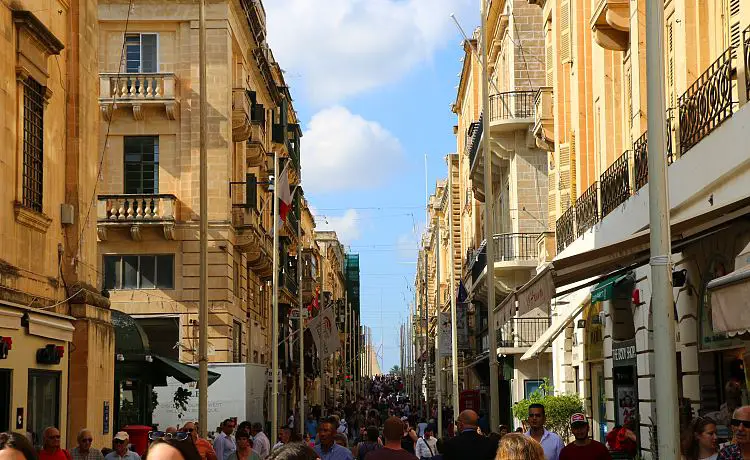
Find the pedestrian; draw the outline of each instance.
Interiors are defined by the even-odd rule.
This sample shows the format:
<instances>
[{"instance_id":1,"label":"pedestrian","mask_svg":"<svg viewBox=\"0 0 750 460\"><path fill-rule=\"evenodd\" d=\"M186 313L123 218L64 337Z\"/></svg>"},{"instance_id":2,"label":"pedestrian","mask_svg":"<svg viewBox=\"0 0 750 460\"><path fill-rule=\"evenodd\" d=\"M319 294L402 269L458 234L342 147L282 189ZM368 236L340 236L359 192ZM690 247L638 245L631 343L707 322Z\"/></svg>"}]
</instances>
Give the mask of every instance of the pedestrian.
<instances>
[{"instance_id":1,"label":"pedestrian","mask_svg":"<svg viewBox=\"0 0 750 460\"><path fill-rule=\"evenodd\" d=\"M129 449L129 434L123 430L115 434L114 439L114 450L105 456L105 460L141 460L140 455L137 453Z\"/></svg>"},{"instance_id":2,"label":"pedestrian","mask_svg":"<svg viewBox=\"0 0 750 460\"><path fill-rule=\"evenodd\" d=\"M200 454L195 446L192 442L184 442L185 438L181 440L171 437L162 437L154 441L149 447L144 456L144 460L201 460Z\"/></svg>"},{"instance_id":3,"label":"pedestrian","mask_svg":"<svg viewBox=\"0 0 750 460\"><path fill-rule=\"evenodd\" d=\"M182 428L182 432L188 433L190 439L196 448L202 460L217 460L216 454L210 442L200 437L198 433L197 424L193 422L187 422Z\"/></svg>"},{"instance_id":4,"label":"pedestrian","mask_svg":"<svg viewBox=\"0 0 750 460\"><path fill-rule=\"evenodd\" d=\"M416 460L418 457L402 448L402 442L404 431L404 422L397 417L389 417L384 423L383 432L385 439L385 443L382 449L375 450L367 454L365 460Z\"/></svg>"},{"instance_id":5,"label":"pedestrian","mask_svg":"<svg viewBox=\"0 0 750 460\"><path fill-rule=\"evenodd\" d=\"M366 455L370 452L376 450L380 449L383 447L379 439L379 432L377 427L373 426L369 426L366 430L366 438L355 447L356 453L355 457L359 460L364 460Z\"/></svg>"},{"instance_id":6,"label":"pedestrian","mask_svg":"<svg viewBox=\"0 0 750 460\"><path fill-rule=\"evenodd\" d=\"M459 414L457 422L458 435L446 441L444 447L444 456L445 460L462 460L466 459L487 460L494 459L497 448L497 444L478 433L478 415L472 410L465 410Z\"/></svg>"},{"instance_id":7,"label":"pedestrian","mask_svg":"<svg viewBox=\"0 0 750 460\"><path fill-rule=\"evenodd\" d=\"M289 443L292 433L292 429L286 426L279 429L279 441L272 447L271 452L275 451L276 449L281 447L284 445Z\"/></svg>"},{"instance_id":8,"label":"pedestrian","mask_svg":"<svg viewBox=\"0 0 750 460\"><path fill-rule=\"evenodd\" d=\"M68 452L60 448L61 435L58 429L54 427L48 427L43 432L43 448L38 453L39 460L71 460L70 455Z\"/></svg>"},{"instance_id":9,"label":"pedestrian","mask_svg":"<svg viewBox=\"0 0 750 460\"><path fill-rule=\"evenodd\" d=\"M263 427L261 423L257 422L252 424L251 433L253 437L254 445L253 449L259 456L261 460L265 460L270 453L270 442L268 438L263 431Z\"/></svg>"},{"instance_id":10,"label":"pedestrian","mask_svg":"<svg viewBox=\"0 0 750 460\"><path fill-rule=\"evenodd\" d=\"M220 430L215 439L213 445L218 460L227 460L232 453L236 451L236 443L232 436L235 429L235 421L231 419L225 419L220 426Z\"/></svg>"},{"instance_id":11,"label":"pedestrian","mask_svg":"<svg viewBox=\"0 0 750 460\"><path fill-rule=\"evenodd\" d=\"M719 460L740 460L750 458L750 406L743 406L736 409L733 413L730 423L734 434L733 443L726 446L721 450L717 458Z\"/></svg>"},{"instance_id":12,"label":"pedestrian","mask_svg":"<svg viewBox=\"0 0 750 460\"><path fill-rule=\"evenodd\" d=\"M228 460L261 460L257 453L253 451L253 441L248 431L237 431L235 436L237 449L229 456Z\"/></svg>"},{"instance_id":13,"label":"pedestrian","mask_svg":"<svg viewBox=\"0 0 750 460\"><path fill-rule=\"evenodd\" d=\"M334 434L334 442L340 446L341 446L348 449L348 439L344 433L338 433Z\"/></svg>"},{"instance_id":14,"label":"pedestrian","mask_svg":"<svg viewBox=\"0 0 750 460\"><path fill-rule=\"evenodd\" d=\"M315 451L319 455L321 460L354 460L350 450L335 443L334 436L336 432L337 422L334 418L322 419L318 426L318 434L319 444L315 446Z\"/></svg>"},{"instance_id":15,"label":"pedestrian","mask_svg":"<svg viewBox=\"0 0 750 460\"><path fill-rule=\"evenodd\" d=\"M290 430L294 430L295 418L294 411L291 411L290 409L289 414L287 419L287 423L286 428L287 426Z\"/></svg>"},{"instance_id":16,"label":"pedestrian","mask_svg":"<svg viewBox=\"0 0 750 460\"><path fill-rule=\"evenodd\" d=\"M420 459L432 458L436 453L436 449L437 439L433 437L434 431L433 425L429 425L425 430L423 437L418 438L415 448L415 456Z\"/></svg>"},{"instance_id":17,"label":"pedestrian","mask_svg":"<svg viewBox=\"0 0 750 460\"><path fill-rule=\"evenodd\" d=\"M681 435L681 452L684 460L716 460L718 456L716 423L713 419L706 417L695 417Z\"/></svg>"},{"instance_id":18,"label":"pedestrian","mask_svg":"<svg viewBox=\"0 0 750 460\"><path fill-rule=\"evenodd\" d=\"M545 453L541 444L534 439L521 433L514 433L504 436L501 440L495 456L495 460L545 460Z\"/></svg>"},{"instance_id":19,"label":"pedestrian","mask_svg":"<svg viewBox=\"0 0 750 460\"><path fill-rule=\"evenodd\" d=\"M300 442L293 442L284 446L270 456L267 460L319 460L318 455L314 449Z\"/></svg>"},{"instance_id":20,"label":"pedestrian","mask_svg":"<svg viewBox=\"0 0 750 460\"><path fill-rule=\"evenodd\" d=\"M417 427L417 432L420 437L424 436L424 431L426 428L428 424L423 417L418 424Z\"/></svg>"},{"instance_id":21,"label":"pedestrian","mask_svg":"<svg viewBox=\"0 0 750 460\"><path fill-rule=\"evenodd\" d=\"M37 460L37 455L29 439L23 434L15 432L7 432L5 433L0 433L0 459L5 460Z\"/></svg>"},{"instance_id":22,"label":"pedestrian","mask_svg":"<svg viewBox=\"0 0 750 460\"><path fill-rule=\"evenodd\" d=\"M589 425L585 415L581 413L576 413L571 416L570 421L570 429L576 439L563 448L560 454L560 460L612 460L612 456L606 447L601 443L590 438L589 433Z\"/></svg>"},{"instance_id":23,"label":"pedestrian","mask_svg":"<svg viewBox=\"0 0 750 460\"><path fill-rule=\"evenodd\" d=\"M528 414L528 419L529 429L525 434L541 444L544 452L546 460L559 460L560 452L564 446L562 439L556 433L548 431L545 427L546 419L545 408L543 404L537 403L529 405Z\"/></svg>"},{"instance_id":24,"label":"pedestrian","mask_svg":"<svg viewBox=\"0 0 750 460\"><path fill-rule=\"evenodd\" d=\"M98 449L92 447L93 435L91 431L87 429L81 429L77 435L77 447L73 448L70 453L73 460L103 460L104 457Z\"/></svg>"},{"instance_id":25,"label":"pedestrian","mask_svg":"<svg viewBox=\"0 0 750 460\"><path fill-rule=\"evenodd\" d=\"M314 416L313 412L309 413L305 422L305 429L307 434L314 440L317 435L317 431L318 423Z\"/></svg>"},{"instance_id":26,"label":"pedestrian","mask_svg":"<svg viewBox=\"0 0 750 460\"><path fill-rule=\"evenodd\" d=\"M408 422L405 417L402 417L401 420L403 428L403 433L401 441L401 447L408 452L415 455L415 447L418 436L415 430L411 428Z\"/></svg>"},{"instance_id":27,"label":"pedestrian","mask_svg":"<svg viewBox=\"0 0 750 460\"><path fill-rule=\"evenodd\" d=\"M606 441L609 447L612 452L617 452L630 458L635 458L638 449L637 438L632 429L633 420L631 419L621 426L617 426L606 435Z\"/></svg>"},{"instance_id":28,"label":"pedestrian","mask_svg":"<svg viewBox=\"0 0 750 460\"><path fill-rule=\"evenodd\" d=\"M510 432L509 426L502 424L499 426L498 432L501 438Z\"/></svg>"}]
</instances>

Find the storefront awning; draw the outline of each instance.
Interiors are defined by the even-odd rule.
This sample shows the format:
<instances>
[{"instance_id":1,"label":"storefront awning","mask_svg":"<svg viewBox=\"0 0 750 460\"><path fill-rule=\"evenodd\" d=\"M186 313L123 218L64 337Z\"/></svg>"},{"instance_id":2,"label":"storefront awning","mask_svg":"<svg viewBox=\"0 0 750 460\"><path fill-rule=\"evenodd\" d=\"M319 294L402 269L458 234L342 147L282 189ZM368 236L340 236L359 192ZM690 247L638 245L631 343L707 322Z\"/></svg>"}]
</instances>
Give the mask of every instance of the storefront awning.
<instances>
[{"instance_id":1,"label":"storefront awning","mask_svg":"<svg viewBox=\"0 0 750 460\"><path fill-rule=\"evenodd\" d=\"M710 301L712 316L712 324L715 332L724 332L730 336L750 332L750 243L736 259L735 270L727 275L717 278L708 283L707 288L710 294Z\"/></svg>"},{"instance_id":2,"label":"storefront awning","mask_svg":"<svg viewBox=\"0 0 750 460\"><path fill-rule=\"evenodd\" d=\"M591 296L591 303L600 302L612 299L615 291L615 286L619 284L626 279L630 277L630 274L621 274L623 275L612 276L601 282L594 288L592 289Z\"/></svg>"},{"instance_id":3,"label":"storefront awning","mask_svg":"<svg viewBox=\"0 0 750 460\"><path fill-rule=\"evenodd\" d=\"M602 282L613 276L621 275L648 262L650 255L650 233L647 229L621 241L577 254L557 259L552 262L516 292L519 304L519 311L528 311L536 307L549 304L552 298L580 289L582 285L566 290L561 289L590 278L589 286ZM672 252L677 252L693 242L727 228L731 222L750 214L750 198L671 224Z\"/></svg>"},{"instance_id":4,"label":"storefront awning","mask_svg":"<svg viewBox=\"0 0 750 460\"><path fill-rule=\"evenodd\" d=\"M521 358L522 362L536 357L544 351L574 319L577 316L581 313L585 307L591 303L591 295L587 289L581 289L570 294L565 298L560 299L569 302L563 312L554 322L525 353Z\"/></svg>"},{"instance_id":5,"label":"storefront awning","mask_svg":"<svg viewBox=\"0 0 750 460\"><path fill-rule=\"evenodd\" d=\"M154 366L158 371L166 376L172 377L184 384L194 382L198 382L199 378L199 369L195 367L185 364L179 362L162 356L155 355L152 357ZM208 385L210 385L220 378L221 374L212 371L208 371Z\"/></svg>"}]
</instances>

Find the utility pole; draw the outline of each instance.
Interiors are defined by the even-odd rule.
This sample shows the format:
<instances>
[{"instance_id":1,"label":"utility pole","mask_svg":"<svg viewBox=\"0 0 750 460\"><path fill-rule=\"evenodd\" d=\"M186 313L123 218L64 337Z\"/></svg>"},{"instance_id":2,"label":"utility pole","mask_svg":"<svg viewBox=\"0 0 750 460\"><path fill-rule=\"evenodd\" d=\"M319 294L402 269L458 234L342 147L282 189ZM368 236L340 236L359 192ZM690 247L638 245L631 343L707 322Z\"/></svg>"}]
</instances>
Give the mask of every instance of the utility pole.
<instances>
[{"instance_id":1,"label":"utility pole","mask_svg":"<svg viewBox=\"0 0 750 460\"><path fill-rule=\"evenodd\" d=\"M450 154L448 157L448 191L449 195L448 202L449 241L450 261L450 282L449 284L451 304L451 351L452 373L453 377L452 386L452 402L454 417L458 415L459 387L458 365L457 320L456 292L455 279L455 268L453 206L452 169L452 162Z\"/></svg>"},{"instance_id":2,"label":"utility pole","mask_svg":"<svg viewBox=\"0 0 750 460\"><path fill-rule=\"evenodd\" d=\"M301 436L304 438L305 412L305 381L304 336L304 329L305 325L303 313L304 309L302 295L302 272L303 268L302 263L303 246L302 235L302 215L301 211L298 220L298 239L297 262L298 296L299 314L298 313L299 337L299 378L298 382L299 388L299 413L296 419L299 423Z\"/></svg>"},{"instance_id":3,"label":"utility pole","mask_svg":"<svg viewBox=\"0 0 750 460\"><path fill-rule=\"evenodd\" d=\"M658 438L658 457L665 459L679 458L679 450L678 385L677 386L674 307L671 273L671 238L669 218L668 181L666 170L666 153L667 138L665 114L664 53L664 7L662 2L646 1L646 44L648 143L648 178L650 186L649 202L652 292L652 305L654 334L656 397L656 423L659 429Z\"/></svg>"},{"instance_id":4,"label":"utility pole","mask_svg":"<svg viewBox=\"0 0 750 460\"><path fill-rule=\"evenodd\" d=\"M482 72L482 85L483 125L482 146L484 154L484 184L485 206L484 220L486 243L487 274L486 278L487 292L490 386L490 427L496 427L500 425L499 414L499 377L497 355L497 343L494 316L495 305L494 240L494 197L492 179L492 153L490 143L490 107L489 103L488 46L489 34L486 23L488 2L481 1L481 18Z\"/></svg>"},{"instance_id":5,"label":"utility pole","mask_svg":"<svg viewBox=\"0 0 750 460\"><path fill-rule=\"evenodd\" d=\"M200 210L199 239L200 259L199 276L199 383L198 387L199 395L199 431L202 438L207 436L208 386L208 330L207 261L208 215L207 156L207 138L208 134L207 123L207 73L205 0L200 0L199 7L199 127L200 136L199 171L200 190L199 203Z\"/></svg>"},{"instance_id":6,"label":"utility pole","mask_svg":"<svg viewBox=\"0 0 750 460\"><path fill-rule=\"evenodd\" d=\"M439 212L436 212L436 228L435 243L436 271L435 275L436 291L436 321L435 344L435 387L437 410L437 435L438 439L442 438L442 393L441 370L441 350L440 346L441 334L441 320L442 312L440 294L440 252L441 248L440 233L440 225L441 217Z\"/></svg>"},{"instance_id":7,"label":"utility pole","mask_svg":"<svg viewBox=\"0 0 750 460\"><path fill-rule=\"evenodd\" d=\"M271 443L278 436L278 406L279 384L278 380L279 362L279 354L278 350L279 340L279 312L278 308L279 258L279 239L278 235L279 227L279 199L278 194L279 176L280 174L278 153L274 152L274 180L273 203L273 248L272 299L272 412L272 420Z\"/></svg>"}]
</instances>

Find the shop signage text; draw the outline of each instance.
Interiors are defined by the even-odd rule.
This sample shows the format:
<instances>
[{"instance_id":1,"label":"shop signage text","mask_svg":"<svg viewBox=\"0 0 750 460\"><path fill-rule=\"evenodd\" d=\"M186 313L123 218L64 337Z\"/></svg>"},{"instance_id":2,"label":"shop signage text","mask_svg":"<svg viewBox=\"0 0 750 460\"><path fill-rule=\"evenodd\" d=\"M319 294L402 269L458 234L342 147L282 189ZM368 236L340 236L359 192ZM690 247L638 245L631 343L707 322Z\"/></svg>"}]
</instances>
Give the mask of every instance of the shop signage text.
<instances>
[{"instance_id":1,"label":"shop signage text","mask_svg":"<svg viewBox=\"0 0 750 460\"><path fill-rule=\"evenodd\" d=\"M626 364L631 364L635 362L636 358L636 352L635 339L618 342L613 342L612 357L615 365Z\"/></svg>"}]
</instances>

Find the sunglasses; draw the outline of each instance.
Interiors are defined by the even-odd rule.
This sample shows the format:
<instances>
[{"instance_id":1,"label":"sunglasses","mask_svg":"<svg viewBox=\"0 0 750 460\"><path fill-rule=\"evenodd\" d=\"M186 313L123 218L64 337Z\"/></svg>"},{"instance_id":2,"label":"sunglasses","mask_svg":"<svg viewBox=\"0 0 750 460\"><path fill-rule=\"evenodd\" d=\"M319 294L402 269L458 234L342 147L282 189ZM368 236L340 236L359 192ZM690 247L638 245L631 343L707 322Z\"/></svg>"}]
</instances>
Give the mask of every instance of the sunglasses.
<instances>
[{"instance_id":1,"label":"sunglasses","mask_svg":"<svg viewBox=\"0 0 750 460\"><path fill-rule=\"evenodd\" d=\"M195 430L193 428L189 428L187 429L183 429L182 432L193 433Z\"/></svg>"},{"instance_id":2,"label":"sunglasses","mask_svg":"<svg viewBox=\"0 0 750 460\"><path fill-rule=\"evenodd\" d=\"M115 439L114 442L116 444L122 444L126 442L126 441L118 439Z\"/></svg>"},{"instance_id":3,"label":"sunglasses","mask_svg":"<svg viewBox=\"0 0 750 460\"><path fill-rule=\"evenodd\" d=\"M90 443L94 442L92 438L84 438L80 440L83 442Z\"/></svg>"},{"instance_id":4,"label":"sunglasses","mask_svg":"<svg viewBox=\"0 0 750 460\"><path fill-rule=\"evenodd\" d=\"M189 432L181 432L171 433L160 431L152 431L148 433L148 440L154 441L160 439L173 439L181 441L186 440L189 436Z\"/></svg>"},{"instance_id":5,"label":"sunglasses","mask_svg":"<svg viewBox=\"0 0 750 460\"><path fill-rule=\"evenodd\" d=\"M731 425L735 427L739 427L741 424L745 429L750 429L750 421L746 420L732 419L731 421Z\"/></svg>"}]
</instances>

